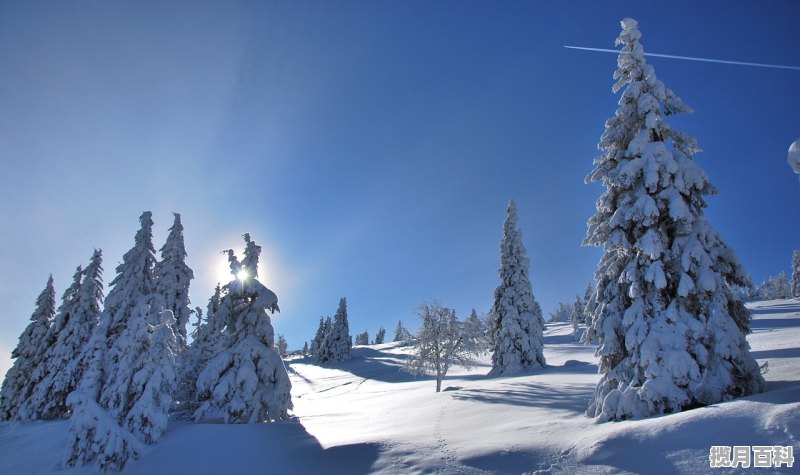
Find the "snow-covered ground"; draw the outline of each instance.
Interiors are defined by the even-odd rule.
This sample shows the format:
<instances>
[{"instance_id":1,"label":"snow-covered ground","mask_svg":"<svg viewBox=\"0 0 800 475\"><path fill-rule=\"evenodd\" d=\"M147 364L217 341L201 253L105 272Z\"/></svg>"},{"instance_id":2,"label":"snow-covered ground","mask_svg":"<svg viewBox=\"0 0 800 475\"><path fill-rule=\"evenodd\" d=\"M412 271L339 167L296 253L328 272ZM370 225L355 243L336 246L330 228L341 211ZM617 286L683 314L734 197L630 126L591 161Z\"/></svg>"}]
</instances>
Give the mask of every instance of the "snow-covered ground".
<instances>
[{"instance_id":1,"label":"snow-covered ground","mask_svg":"<svg viewBox=\"0 0 800 475\"><path fill-rule=\"evenodd\" d=\"M232 425L173 422L160 442L126 468L125 474L209 474L290 473L294 474L425 473L648 473L800 473L800 302L793 299L753 303L753 332L748 338L758 362L769 362L766 393L667 416L635 421L598 424L582 415L598 379L594 349L573 342L568 324L548 324L545 333L546 368L514 377L487 378L488 358L471 372L454 367L443 382L444 392L436 394L434 378L414 377L398 370L409 351L394 344L353 348L353 361L322 367L300 359L287 364L292 382L296 421L271 424ZM66 441L67 422L0 423L0 474L93 473L93 466L61 471L58 467ZM709 448L714 445L794 446L795 468L752 468L735 470L709 467Z\"/></svg>"}]
</instances>

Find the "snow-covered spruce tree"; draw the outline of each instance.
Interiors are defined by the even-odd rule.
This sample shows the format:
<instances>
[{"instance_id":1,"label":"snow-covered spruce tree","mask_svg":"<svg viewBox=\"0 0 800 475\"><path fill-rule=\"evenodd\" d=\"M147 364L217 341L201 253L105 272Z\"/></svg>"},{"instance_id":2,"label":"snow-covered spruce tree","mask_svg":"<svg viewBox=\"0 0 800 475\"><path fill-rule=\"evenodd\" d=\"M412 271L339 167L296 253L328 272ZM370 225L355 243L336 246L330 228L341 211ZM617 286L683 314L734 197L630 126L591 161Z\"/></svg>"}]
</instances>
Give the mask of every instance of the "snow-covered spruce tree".
<instances>
[{"instance_id":1,"label":"snow-covered spruce tree","mask_svg":"<svg viewBox=\"0 0 800 475\"><path fill-rule=\"evenodd\" d=\"M494 302L491 310L493 326L492 330L494 343L490 376L497 376L545 366L546 362L543 353L543 336L544 322L539 305L534 298L529 277L529 262L521 237L521 232L517 227L517 215L515 203L512 199L508 205L503 237L500 247L500 266L499 270L500 284L494 291Z\"/></svg>"},{"instance_id":2,"label":"snow-covered spruce tree","mask_svg":"<svg viewBox=\"0 0 800 475\"><path fill-rule=\"evenodd\" d=\"M478 349L482 352L489 348L487 336L487 329L485 323L478 315L475 309L473 308L470 315L463 323L463 334L465 339L467 339L470 347Z\"/></svg>"},{"instance_id":3,"label":"snow-covered spruce tree","mask_svg":"<svg viewBox=\"0 0 800 475\"><path fill-rule=\"evenodd\" d=\"M309 349L309 353L316 358L319 352L321 345L324 340L325 325L324 318L320 317L319 325L316 333L312 341Z\"/></svg>"},{"instance_id":4,"label":"snow-covered spruce tree","mask_svg":"<svg viewBox=\"0 0 800 475\"><path fill-rule=\"evenodd\" d=\"M800 297L800 250L796 250L793 252L792 267L791 290L791 296L796 299Z\"/></svg>"},{"instance_id":5,"label":"snow-covered spruce tree","mask_svg":"<svg viewBox=\"0 0 800 475\"><path fill-rule=\"evenodd\" d=\"M781 299L786 299L791 298L791 291L788 279L785 272L780 272L776 280L775 286L776 292L776 298Z\"/></svg>"},{"instance_id":6,"label":"snow-covered spruce tree","mask_svg":"<svg viewBox=\"0 0 800 475\"><path fill-rule=\"evenodd\" d=\"M223 288L217 283L213 296L209 299L204 318L200 307L196 309L195 313L198 317L198 321L192 336L193 340L191 345L179 355L178 384L176 392L176 408L180 418L190 418L197 408L196 391L196 384L199 373L206 365L210 359L224 349L225 336L223 332L225 323L220 321L216 316L220 303Z\"/></svg>"},{"instance_id":7,"label":"snow-covered spruce tree","mask_svg":"<svg viewBox=\"0 0 800 475\"><path fill-rule=\"evenodd\" d=\"M261 249L245 234L246 247L241 264L232 251L227 251L232 274L236 277L243 270L247 278L231 280L225 287L225 293L213 318L224 324L226 346L211 359L199 375L196 388L199 406L194 415L195 420L221 419L226 423L253 423L288 418L288 410L292 408L290 395L291 385L288 375L274 344L274 332L268 312L279 311L277 296L258 281L257 268Z\"/></svg>"},{"instance_id":8,"label":"snow-covered spruce tree","mask_svg":"<svg viewBox=\"0 0 800 475\"><path fill-rule=\"evenodd\" d=\"M657 78L651 65L646 64L636 20L624 19L617 44L622 46L615 78L614 93L625 87L615 116L608 120L599 147L604 153L594 160L595 167L585 181L602 183L607 189L597 201L597 213L590 219L584 244L601 247L605 250L596 272L596 301L592 324L587 333L598 338L601 377L586 415L604 420L620 420L674 412L697 405L705 405L762 391L765 384L744 335L749 332L750 313L728 286L745 283L746 275L735 255L703 216L704 196L717 192L691 156L699 150L695 139L669 128L663 117L691 110Z\"/></svg>"},{"instance_id":9,"label":"snow-covered spruce tree","mask_svg":"<svg viewBox=\"0 0 800 475\"><path fill-rule=\"evenodd\" d=\"M347 301L343 296L340 300L338 309L334 317L332 326L330 332L326 332L325 339L322 346L327 350L321 355L320 362L332 361L337 362L349 361L351 357L350 353L352 345L352 341L350 336L347 312Z\"/></svg>"},{"instance_id":10,"label":"snow-covered spruce tree","mask_svg":"<svg viewBox=\"0 0 800 475\"><path fill-rule=\"evenodd\" d=\"M307 356L309 353L309 347L308 342L304 342L304 345L301 351L303 357Z\"/></svg>"},{"instance_id":11,"label":"snow-covered spruce tree","mask_svg":"<svg viewBox=\"0 0 800 475\"><path fill-rule=\"evenodd\" d=\"M284 357L288 355L288 344L284 336L279 334L278 338L278 342L277 340L276 346L278 353L281 357Z\"/></svg>"},{"instance_id":12,"label":"snow-covered spruce tree","mask_svg":"<svg viewBox=\"0 0 800 475\"><path fill-rule=\"evenodd\" d=\"M365 330L364 332L356 335L355 340L355 345L360 345L364 346L369 345L369 336L368 331Z\"/></svg>"},{"instance_id":13,"label":"snow-covered spruce tree","mask_svg":"<svg viewBox=\"0 0 800 475\"><path fill-rule=\"evenodd\" d=\"M470 339L465 337L462 323L457 320L455 311L441 306L436 300L432 304L422 303L418 308L418 315L421 321L421 327L414 341L414 345L411 358L406 363L406 369L413 374L423 374L431 372L437 376L436 392L440 392L442 382L452 364L459 364L469 370L475 363L474 355L479 354L479 347Z\"/></svg>"},{"instance_id":14,"label":"snow-covered spruce tree","mask_svg":"<svg viewBox=\"0 0 800 475\"><path fill-rule=\"evenodd\" d=\"M333 330L333 325L332 318L329 316L325 318L322 327L322 338L319 343L314 354L315 359L319 362L325 362L331 360L331 350L330 346L331 340L329 337Z\"/></svg>"},{"instance_id":15,"label":"snow-covered spruce tree","mask_svg":"<svg viewBox=\"0 0 800 475\"><path fill-rule=\"evenodd\" d=\"M174 331L175 319L171 311L167 310L157 313L150 310L145 323L138 331L144 333L146 343L143 350L134 361L134 368L128 393L136 395L130 408L126 411L122 425L139 440L147 444L156 443L166 429L168 417L176 382L176 358L177 336ZM137 326L132 323L128 328Z\"/></svg>"},{"instance_id":16,"label":"snow-covered spruce tree","mask_svg":"<svg viewBox=\"0 0 800 475\"><path fill-rule=\"evenodd\" d=\"M19 339L18 345L12 352L11 356L14 361L13 365L6 373L0 392L0 420L10 420L18 418L19 409L31 392L36 381L30 376L41 371L39 367L45 363L43 358L46 348L44 343L55 312L55 294L52 275L50 275L44 289L36 299L34 311L31 316L31 322L24 330Z\"/></svg>"},{"instance_id":17,"label":"snow-covered spruce tree","mask_svg":"<svg viewBox=\"0 0 800 475\"><path fill-rule=\"evenodd\" d=\"M183 231L180 214L174 212L174 221L164 246L160 249L161 260L155 264L154 271L156 282L156 292L163 300L163 308L172 312L176 320L174 331L178 337L178 351L184 351L187 341L187 327L192 311L190 306L189 291L190 283L194 276L192 269L186 264L185 259L187 255L185 249Z\"/></svg>"},{"instance_id":18,"label":"snow-covered spruce tree","mask_svg":"<svg viewBox=\"0 0 800 475\"><path fill-rule=\"evenodd\" d=\"M102 264L102 250L96 249L93 254L88 267L76 273L73 285L77 292L69 299L69 303L61 308L48 332L48 344L40 374L32 378L38 381L30 397L25 404L24 410L27 419L54 419L69 418L70 412L66 401L69 394L76 389L82 377L84 369L81 358L98 320L103 299ZM82 277L82 282L77 281Z\"/></svg>"},{"instance_id":19,"label":"snow-covered spruce tree","mask_svg":"<svg viewBox=\"0 0 800 475\"><path fill-rule=\"evenodd\" d=\"M395 335L394 342L407 342L411 340L412 336L410 332L406 329L402 322L403 321L398 321L395 331Z\"/></svg>"},{"instance_id":20,"label":"snow-covered spruce tree","mask_svg":"<svg viewBox=\"0 0 800 475\"><path fill-rule=\"evenodd\" d=\"M375 345L383 344L385 340L385 329L381 326L376 334L374 342Z\"/></svg>"},{"instance_id":21,"label":"snow-covered spruce tree","mask_svg":"<svg viewBox=\"0 0 800 475\"><path fill-rule=\"evenodd\" d=\"M71 409L70 430L71 439L64 463L70 465L96 460L100 469L121 470L129 458L138 456L137 442L153 443L164 429L169 403L174 382L174 368L165 371L164 364L174 365L174 355L164 354L163 341L170 342L169 338L153 337L159 327L172 333L174 324L168 317L171 313L160 308L161 299L155 294L153 269L156 261L152 240L152 221L150 212L144 212L140 218L141 227L136 233L134 247L123 256L123 262L116 267L117 273L103 311L88 343L84 358L86 368L77 390L68 396L67 402ZM157 397L152 391L159 391Z\"/></svg>"}]
</instances>

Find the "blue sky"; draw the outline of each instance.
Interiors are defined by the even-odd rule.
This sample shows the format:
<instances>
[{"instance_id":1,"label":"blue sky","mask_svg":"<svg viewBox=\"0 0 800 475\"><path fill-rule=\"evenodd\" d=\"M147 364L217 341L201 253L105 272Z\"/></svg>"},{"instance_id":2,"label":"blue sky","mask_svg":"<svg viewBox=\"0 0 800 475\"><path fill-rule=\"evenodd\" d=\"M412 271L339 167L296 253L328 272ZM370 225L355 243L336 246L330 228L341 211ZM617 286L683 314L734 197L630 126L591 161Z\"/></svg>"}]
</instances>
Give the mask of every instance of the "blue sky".
<instances>
[{"instance_id":1,"label":"blue sky","mask_svg":"<svg viewBox=\"0 0 800 475\"><path fill-rule=\"evenodd\" d=\"M248 231L263 248L261 280L278 294L282 311L272 322L294 348L313 336L320 316L334 314L340 296L348 297L352 333L386 327L390 337L398 319L415 328L414 308L425 299L437 299L464 318L472 308L487 311L497 282L498 252L507 200L515 198L529 256L534 293L547 314L585 288L601 251L579 246L602 187L584 185L606 119L612 116L619 96L611 93L614 54L569 50L564 45L612 48L623 16L638 19L646 52L800 66L800 4L790 1L742 2L411 2L4 2L0 7L0 209L5 223L0 230L0 300L0 375L10 364L9 356L51 271L59 298L77 264L86 264L95 246L104 249L106 283L133 239L142 210L154 211L156 248L164 242L173 210L183 214L188 260L196 275L191 292L194 305L205 306L224 263L219 250L242 247L241 234ZM800 185L785 160L789 144L800 136L800 72L650 58L659 77L697 112L668 121L674 127L697 137L704 152L695 157L721 192L709 199L708 218L737 253L756 282L789 268L792 250L800 247L798 216Z\"/></svg>"}]
</instances>

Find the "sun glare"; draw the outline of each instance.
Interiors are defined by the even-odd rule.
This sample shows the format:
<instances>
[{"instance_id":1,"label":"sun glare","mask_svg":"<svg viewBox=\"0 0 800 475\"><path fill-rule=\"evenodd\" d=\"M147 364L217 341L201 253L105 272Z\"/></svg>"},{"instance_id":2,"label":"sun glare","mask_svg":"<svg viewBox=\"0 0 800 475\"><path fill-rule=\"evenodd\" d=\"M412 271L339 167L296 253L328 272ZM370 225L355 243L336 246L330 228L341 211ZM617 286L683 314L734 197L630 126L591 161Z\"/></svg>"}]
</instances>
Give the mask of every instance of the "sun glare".
<instances>
[{"instance_id":1,"label":"sun glare","mask_svg":"<svg viewBox=\"0 0 800 475\"><path fill-rule=\"evenodd\" d=\"M236 276L238 280L244 281L249 277L248 272L247 274L246 270L243 269L239 271Z\"/></svg>"}]
</instances>

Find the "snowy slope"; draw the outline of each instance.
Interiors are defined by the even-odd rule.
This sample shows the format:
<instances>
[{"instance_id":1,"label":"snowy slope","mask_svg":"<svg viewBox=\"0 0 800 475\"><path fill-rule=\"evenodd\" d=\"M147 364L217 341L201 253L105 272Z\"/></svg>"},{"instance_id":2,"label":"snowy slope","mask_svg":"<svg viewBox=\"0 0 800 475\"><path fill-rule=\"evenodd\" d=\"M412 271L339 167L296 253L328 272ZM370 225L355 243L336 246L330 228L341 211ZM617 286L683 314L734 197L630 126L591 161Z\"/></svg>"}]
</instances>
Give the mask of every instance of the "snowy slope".
<instances>
[{"instance_id":1,"label":"snowy slope","mask_svg":"<svg viewBox=\"0 0 800 475\"><path fill-rule=\"evenodd\" d=\"M471 372L455 367L443 382L444 392L436 394L434 378L414 377L398 370L408 350L393 344L353 348L353 361L321 367L301 359L289 362L296 422L234 426L173 422L160 442L127 468L125 474L309 473L468 473L798 473L800 462L800 301L753 302L753 333L748 338L759 363L769 362L767 393L673 415L637 421L598 424L582 415L598 378L593 349L573 342L568 324L548 324L545 333L545 354L549 367L514 377L488 379L489 358ZM0 474L46 474L56 472L66 436L66 422L0 424ZM713 445L794 445L795 468L734 470L709 468L709 447ZM59 473L93 473L91 466Z\"/></svg>"}]
</instances>

